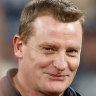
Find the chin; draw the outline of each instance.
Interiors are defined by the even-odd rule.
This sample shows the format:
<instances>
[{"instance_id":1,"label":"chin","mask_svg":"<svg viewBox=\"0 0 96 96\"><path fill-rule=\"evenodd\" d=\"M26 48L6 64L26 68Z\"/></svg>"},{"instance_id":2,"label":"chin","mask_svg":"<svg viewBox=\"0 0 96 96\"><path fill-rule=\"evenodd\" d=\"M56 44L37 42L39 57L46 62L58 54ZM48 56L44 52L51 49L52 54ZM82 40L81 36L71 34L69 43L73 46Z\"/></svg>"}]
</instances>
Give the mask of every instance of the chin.
<instances>
[{"instance_id":1,"label":"chin","mask_svg":"<svg viewBox=\"0 0 96 96\"><path fill-rule=\"evenodd\" d=\"M46 86L46 90L48 93L55 94L59 94L64 93L67 88L65 85L64 87L62 83L62 85L60 84L61 85L57 84L51 84L50 86Z\"/></svg>"},{"instance_id":2,"label":"chin","mask_svg":"<svg viewBox=\"0 0 96 96\"><path fill-rule=\"evenodd\" d=\"M57 93L61 93L65 91L67 89L63 88L53 88L55 89L51 89L50 92Z\"/></svg>"},{"instance_id":3,"label":"chin","mask_svg":"<svg viewBox=\"0 0 96 96\"><path fill-rule=\"evenodd\" d=\"M51 90L46 90L46 93L51 96L59 96L59 95L64 93L66 91L59 89L49 89Z\"/></svg>"}]
</instances>

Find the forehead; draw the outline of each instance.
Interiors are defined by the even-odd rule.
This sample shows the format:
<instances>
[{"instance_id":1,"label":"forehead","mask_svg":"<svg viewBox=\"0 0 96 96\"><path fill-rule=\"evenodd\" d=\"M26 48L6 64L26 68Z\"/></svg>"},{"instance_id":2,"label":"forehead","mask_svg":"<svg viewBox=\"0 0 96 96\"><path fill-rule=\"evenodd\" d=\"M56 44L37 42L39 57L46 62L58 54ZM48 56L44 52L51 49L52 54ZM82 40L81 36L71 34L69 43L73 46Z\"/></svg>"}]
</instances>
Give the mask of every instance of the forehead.
<instances>
[{"instance_id":1,"label":"forehead","mask_svg":"<svg viewBox=\"0 0 96 96\"><path fill-rule=\"evenodd\" d=\"M53 16L49 15L45 15L43 16L37 17L35 21L34 22L34 26L37 32L39 28L39 31L42 31L43 29L43 32L47 32L46 31L54 33L55 30L59 31L58 30L60 31L61 28L61 30L64 29L63 31L66 35L67 33L68 35L70 31L72 32L76 32L74 31L76 30L80 31L76 33L78 33L82 32L81 23L80 24L79 20L74 22L70 22L68 23L62 22L53 18ZM64 32L64 30L65 30L68 29L70 30L68 30L69 32L65 32L67 31Z\"/></svg>"},{"instance_id":2,"label":"forehead","mask_svg":"<svg viewBox=\"0 0 96 96\"><path fill-rule=\"evenodd\" d=\"M82 30L80 22L78 21L67 23L61 22L55 19L51 16L40 16L42 17L37 17L37 18L34 23L34 27L36 28L34 28L36 32L35 36L35 40L36 38L40 41L49 41L53 40L54 42L59 41L67 41L65 40L70 41L72 42L72 40L77 41L78 41L78 43L82 41Z\"/></svg>"}]
</instances>

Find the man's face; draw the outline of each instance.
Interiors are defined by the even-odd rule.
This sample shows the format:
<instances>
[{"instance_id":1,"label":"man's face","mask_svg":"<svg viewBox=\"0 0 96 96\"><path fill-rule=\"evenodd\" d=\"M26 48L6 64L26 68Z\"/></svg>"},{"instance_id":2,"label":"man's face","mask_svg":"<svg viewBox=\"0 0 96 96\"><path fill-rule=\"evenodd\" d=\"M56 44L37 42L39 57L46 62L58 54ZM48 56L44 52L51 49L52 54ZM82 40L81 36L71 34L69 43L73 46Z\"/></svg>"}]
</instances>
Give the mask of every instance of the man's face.
<instances>
[{"instance_id":1,"label":"man's face","mask_svg":"<svg viewBox=\"0 0 96 96\"><path fill-rule=\"evenodd\" d=\"M49 16L41 16L36 19L34 23L35 29L36 34L30 38L27 44L28 45L22 45L22 53L21 64L19 64L19 71L21 74L26 85L27 86L31 89L35 91L37 91L45 93L61 93L65 91L71 83L76 73L77 69L79 65L81 48L82 40L82 30L81 25L79 21L69 23L65 23L55 20L53 17Z\"/></svg>"}]
</instances>

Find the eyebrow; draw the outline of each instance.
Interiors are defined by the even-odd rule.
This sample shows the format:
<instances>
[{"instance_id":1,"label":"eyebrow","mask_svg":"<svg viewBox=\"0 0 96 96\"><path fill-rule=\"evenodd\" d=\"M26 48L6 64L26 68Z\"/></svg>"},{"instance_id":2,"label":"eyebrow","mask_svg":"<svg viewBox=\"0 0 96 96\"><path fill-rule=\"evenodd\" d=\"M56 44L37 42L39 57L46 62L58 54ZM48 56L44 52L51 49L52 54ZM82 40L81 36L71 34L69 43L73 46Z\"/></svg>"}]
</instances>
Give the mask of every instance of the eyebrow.
<instances>
[{"instance_id":1,"label":"eyebrow","mask_svg":"<svg viewBox=\"0 0 96 96\"><path fill-rule=\"evenodd\" d=\"M79 47L70 47L67 49L71 49L78 50L78 51L82 49Z\"/></svg>"},{"instance_id":2,"label":"eyebrow","mask_svg":"<svg viewBox=\"0 0 96 96\"><path fill-rule=\"evenodd\" d=\"M45 46L56 48L58 48L59 44L50 43L46 42L44 42L38 46L41 47L45 47L43 46L47 47Z\"/></svg>"}]
</instances>

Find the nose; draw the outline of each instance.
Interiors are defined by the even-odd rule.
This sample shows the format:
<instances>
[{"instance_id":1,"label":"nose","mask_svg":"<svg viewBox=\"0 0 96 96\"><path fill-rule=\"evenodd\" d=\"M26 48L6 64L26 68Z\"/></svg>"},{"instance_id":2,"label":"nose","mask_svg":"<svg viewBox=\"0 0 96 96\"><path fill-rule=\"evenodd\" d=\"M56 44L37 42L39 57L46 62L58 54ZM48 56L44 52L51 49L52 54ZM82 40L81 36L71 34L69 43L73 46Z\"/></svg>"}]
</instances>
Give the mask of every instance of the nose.
<instances>
[{"instance_id":1,"label":"nose","mask_svg":"<svg viewBox=\"0 0 96 96\"><path fill-rule=\"evenodd\" d=\"M59 70L61 71L65 70L68 66L68 63L64 55L64 54L61 53L60 55L56 56L53 62L53 66Z\"/></svg>"}]
</instances>

